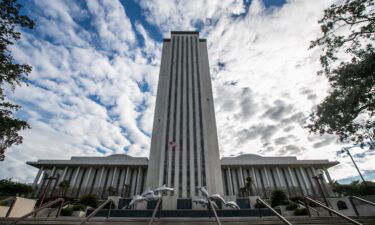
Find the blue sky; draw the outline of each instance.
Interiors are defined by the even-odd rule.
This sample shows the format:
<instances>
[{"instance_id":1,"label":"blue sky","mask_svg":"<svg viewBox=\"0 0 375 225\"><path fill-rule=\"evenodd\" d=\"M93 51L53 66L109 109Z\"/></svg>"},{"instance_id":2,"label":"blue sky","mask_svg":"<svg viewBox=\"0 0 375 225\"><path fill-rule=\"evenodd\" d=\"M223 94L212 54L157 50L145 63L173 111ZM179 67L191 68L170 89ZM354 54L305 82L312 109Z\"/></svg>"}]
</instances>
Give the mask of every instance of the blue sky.
<instances>
[{"instance_id":1,"label":"blue sky","mask_svg":"<svg viewBox=\"0 0 375 225\"><path fill-rule=\"evenodd\" d=\"M323 0L315 1L303 0L297 1L267 0L241 1L237 0L179 1L114 0L60 1L24 0L22 12L37 21L34 31L24 30L22 40L11 49L17 62L33 65L33 70L29 77L29 85L20 87L13 93L9 93L10 99L24 107L16 115L29 121L33 129L22 132L25 138L23 144L11 148L7 153L6 161L2 162L4 170L0 177L13 177L18 180L30 182L36 171L24 163L39 159L67 159L72 156L100 156L122 153L134 156L148 156L149 152L162 43L162 38L168 38L171 30L199 30L202 38L207 38L221 156L226 156L250 153L268 156L285 156L294 155L301 159L321 159L338 160L341 164L330 170L335 179L349 179L357 174L349 159L336 153L343 145L336 142L335 137L328 135L322 136L309 134L303 127L310 112L327 95L328 87L326 79L315 75L320 66L319 61L320 49L308 50L309 42L320 35L318 21L324 9L334 2ZM374 177L371 162L375 155L370 151L360 154L364 150L352 149L360 167L368 177Z\"/></svg>"}]
</instances>

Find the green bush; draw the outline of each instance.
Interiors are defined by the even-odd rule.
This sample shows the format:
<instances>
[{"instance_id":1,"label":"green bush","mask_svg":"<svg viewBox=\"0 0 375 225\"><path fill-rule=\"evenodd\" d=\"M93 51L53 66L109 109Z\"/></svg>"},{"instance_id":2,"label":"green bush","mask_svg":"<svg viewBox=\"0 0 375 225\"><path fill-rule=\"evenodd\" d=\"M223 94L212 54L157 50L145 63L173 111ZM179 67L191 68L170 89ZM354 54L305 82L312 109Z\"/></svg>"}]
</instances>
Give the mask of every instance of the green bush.
<instances>
[{"instance_id":1,"label":"green bush","mask_svg":"<svg viewBox=\"0 0 375 225\"><path fill-rule=\"evenodd\" d=\"M71 207L65 207L67 208L63 208L61 211L61 214L59 215L64 216L71 216L73 211L73 208Z\"/></svg>"},{"instance_id":2,"label":"green bush","mask_svg":"<svg viewBox=\"0 0 375 225\"><path fill-rule=\"evenodd\" d=\"M89 194L81 196L80 201L79 199L79 203L85 205L85 206L89 206L93 208L96 208L98 205L98 200L96 196L91 194Z\"/></svg>"},{"instance_id":3,"label":"green bush","mask_svg":"<svg viewBox=\"0 0 375 225\"><path fill-rule=\"evenodd\" d=\"M275 207L279 205L284 205L288 204L288 200L287 196L283 190L281 190L275 189L277 190L272 191L270 200L271 202L271 207Z\"/></svg>"},{"instance_id":4,"label":"green bush","mask_svg":"<svg viewBox=\"0 0 375 225\"><path fill-rule=\"evenodd\" d=\"M6 196L4 197L13 196L24 196L33 192L33 188L29 185L17 182L14 182L10 179L2 179L4 180L0 180L0 196Z\"/></svg>"},{"instance_id":5,"label":"green bush","mask_svg":"<svg viewBox=\"0 0 375 225\"><path fill-rule=\"evenodd\" d=\"M307 209L305 208L296 208L295 210L294 208L294 213L293 213L295 216L308 215Z\"/></svg>"},{"instance_id":6,"label":"green bush","mask_svg":"<svg viewBox=\"0 0 375 225\"><path fill-rule=\"evenodd\" d=\"M286 206L286 210L291 211L292 211L298 208L298 205L292 202L291 202Z\"/></svg>"},{"instance_id":7,"label":"green bush","mask_svg":"<svg viewBox=\"0 0 375 225\"><path fill-rule=\"evenodd\" d=\"M337 181L333 183L331 183L332 189L332 190L340 195L347 196L352 196L375 195L375 183L370 181L366 181L366 183L362 182L361 183L357 180L358 181L354 181L350 184L339 184Z\"/></svg>"},{"instance_id":8,"label":"green bush","mask_svg":"<svg viewBox=\"0 0 375 225\"><path fill-rule=\"evenodd\" d=\"M87 206L82 204L77 204L73 206L73 211L85 211L85 210Z\"/></svg>"}]
</instances>

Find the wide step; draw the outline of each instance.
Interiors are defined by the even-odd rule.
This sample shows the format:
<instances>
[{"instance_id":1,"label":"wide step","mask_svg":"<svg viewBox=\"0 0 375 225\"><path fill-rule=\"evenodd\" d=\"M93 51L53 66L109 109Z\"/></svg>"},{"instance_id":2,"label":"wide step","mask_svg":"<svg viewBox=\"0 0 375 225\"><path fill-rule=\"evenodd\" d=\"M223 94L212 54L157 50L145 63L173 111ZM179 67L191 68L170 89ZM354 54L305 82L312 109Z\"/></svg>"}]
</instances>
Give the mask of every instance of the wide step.
<instances>
[{"instance_id":1,"label":"wide step","mask_svg":"<svg viewBox=\"0 0 375 225\"><path fill-rule=\"evenodd\" d=\"M249 218L239 217L237 218L222 218L220 222L224 225L243 225L247 224L264 225L272 225L283 224L277 217ZM290 218L286 218L293 224L298 225L312 225L321 224L328 225L351 224L340 218L334 217L294 217ZM150 218L109 218L97 217L92 219L85 224L90 225L112 225L129 224L144 225L149 224ZM27 220L19 222L18 224L31 224L29 225L41 224L62 225L79 224L82 218L66 217L62 217L58 218L28 218ZM198 224L216 224L214 218L163 218L159 219L156 219L153 224L158 225L166 224L167 225L174 225L185 224L189 225ZM356 220L364 225L375 225L375 217L352 217ZM0 218L0 224L8 224L15 220L11 218Z\"/></svg>"}]
</instances>

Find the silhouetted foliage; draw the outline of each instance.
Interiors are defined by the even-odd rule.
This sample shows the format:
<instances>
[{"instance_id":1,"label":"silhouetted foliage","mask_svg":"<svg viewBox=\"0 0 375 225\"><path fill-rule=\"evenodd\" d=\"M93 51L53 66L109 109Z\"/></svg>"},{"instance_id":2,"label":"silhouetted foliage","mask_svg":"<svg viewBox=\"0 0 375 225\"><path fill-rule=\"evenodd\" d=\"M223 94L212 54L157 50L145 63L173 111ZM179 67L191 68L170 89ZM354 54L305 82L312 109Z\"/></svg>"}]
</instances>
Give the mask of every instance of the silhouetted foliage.
<instances>
[{"instance_id":1,"label":"silhouetted foliage","mask_svg":"<svg viewBox=\"0 0 375 225\"><path fill-rule=\"evenodd\" d=\"M63 181L59 183L59 187L62 192L63 197L65 197L67 192L70 188L70 182L68 181Z\"/></svg>"},{"instance_id":2,"label":"silhouetted foliage","mask_svg":"<svg viewBox=\"0 0 375 225\"><path fill-rule=\"evenodd\" d=\"M2 179L4 180L0 180L0 196L8 197L9 196L24 196L28 194L32 193L33 189L30 185L25 184L17 182L14 182L10 179Z\"/></svg>"},{"instance_id":3,"label":"silhouetted foliage","mask_svg":"<svg viewBox=\"0 0 375 225\"><path fill-rule=\"evenodd\" d=\"M0 3L0 161L4 160L5 156L5 150L12 145L21 144L23 139L18 133L20 131L31 127L25 121L17 119L13 115L13 111L19 110L20 106L11 103L6 100L5 87L10 87L13 91L16 85L19 85L26 80L26 76L31 72L31 66L24 64L18 64L14 63L14 60L8 47L12 45L21 38L21 33L18 31L19 27L32 29L34 26L34 22L26 16L19 15L19 13L21 6L16 0L2 0Z\"/></svg>"},{"instance_id":4,"label":"silhouetted foliage","mask_svg":"<svg viewBox=\"0 0 375 225\"><path fill-rule=\"evenodd\" d=\"M243 188L242 186L239 190L242 195L242 196L246 197L244 196L250 196L251 194L251 186L253 182L252 178L250 177L246 177L245 182L245 184Z\"/></svg>"},{"instance_id":5,"label":"silhouetted foliage","mask_svg":"<svg viewBox=\"0 0 375 225\"><path fill-rule=\"evenodd\" d=\"M329 95L318 106L313 112L310 117L310 124L306 126L310 132L322 134L335 134L339 141L351 141L355 143L368 144L374 150L375 126L375 120L373 119L375 112L375 51L374 47L375 39L375 4L373 0L348 0L340 5L332 5L324 11L324 15L320 22L323 36L311 42L310 48L318 47L322 47L323 53L320 58L322 69L318 74L325 74L331 87Z\"/></svg>"},{"instance_id":6,"label":"silhouetted foliage","mask_svg":"<svg viewBox=\"0 0 375 225\"><path fill-rule=\"evenodd\" d=\"M351 182L353 183L347 184L339 184L337 181L331 184L332 188L332 190L340 195L345 196L350 196L375 195L375 184L374 182L366 181L366 184L362 182L356 181Z\"/></svg>"},{"instance_id":7,"label":"silhouetted foliage","mask_svg":"<svg viewBox=\"0 0 375 225\"><path fill-rule=\"evenodd\" d=\"M71 216L73 212L73 208L71 207L67 207L62 209L61 210L61 214L59 215L64 216Z\"/></svg>"},{"instance_id":8,"label":"silhouetted foliage","mask_svg":"<svg viewBox=\"0 0 375 225\"><path fill-rule=\"evenodd\" d=\"M270 199L271 203L271 207L275 207L279 205L284 205L288 204L288 198L284 191L276 189L277 190L272 191Z\"/></svg>"},{"instance_id":9,"label":"silhouetted foliage","mask_svg":"<svg viewBox=\"0 0 375 225\"><path fill-rule=\"evenodd\" d=\"M107 191L108 189L108 193L110 196L114 196L117 195L117 191L116 188L115 188L111 186L109 187L108 187Z\"/></svg>"},{"instance_id":10,"label":"silhouetted foliage","mask_svg":"<svg viewBox=\"0 0 375 225\"><path fill-rule=\"evenodd\" d=\"M92 208L96 208L98 205L98 200L96 196L91 194L86 194L88 195L84 195L80 197L79 202L81 204L92 207Z\"/></svg>"},{"instance_id":11,"label":"silhouetted foliage","mask_svg":"<svg viewBox=\"0 0 375 225\"><path fill-rule=\"evenodd\" d=\"M286 210L291 211L292 211L298 208L298 205L296 203L290 202L289 203L286 207Z\"/></svg>"}]
</instances>

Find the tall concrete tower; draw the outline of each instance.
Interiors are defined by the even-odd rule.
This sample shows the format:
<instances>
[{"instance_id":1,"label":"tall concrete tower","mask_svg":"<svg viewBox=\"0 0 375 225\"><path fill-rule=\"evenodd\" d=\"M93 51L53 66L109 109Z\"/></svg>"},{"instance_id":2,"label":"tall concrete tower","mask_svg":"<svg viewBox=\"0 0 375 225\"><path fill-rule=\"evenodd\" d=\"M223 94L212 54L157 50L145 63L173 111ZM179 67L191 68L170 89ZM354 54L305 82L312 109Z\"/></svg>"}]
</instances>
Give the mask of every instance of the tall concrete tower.
<instances>
[{"instance_id":1,"label":"tall concrete tower","mask_svg":"<svg viewBox=\"0 0 375 225\"><path fill-rule=\"evenodd\" d=\"M146 187L154 188L164 184L175 189L173 195L173 200L191 198L200 194L196 191L196 186L206 186L210 193L223 193L223 188L218 145L214 106L209 67L206 39L199 39L199 32L171 32L171 39L164 39L162 53L153 129L149 163Z\"/></svg>"}]
</instances>

